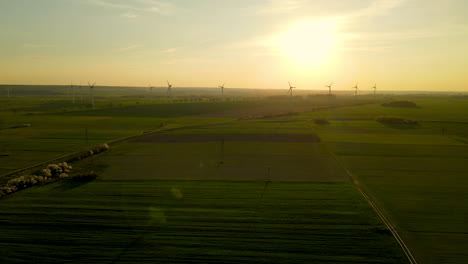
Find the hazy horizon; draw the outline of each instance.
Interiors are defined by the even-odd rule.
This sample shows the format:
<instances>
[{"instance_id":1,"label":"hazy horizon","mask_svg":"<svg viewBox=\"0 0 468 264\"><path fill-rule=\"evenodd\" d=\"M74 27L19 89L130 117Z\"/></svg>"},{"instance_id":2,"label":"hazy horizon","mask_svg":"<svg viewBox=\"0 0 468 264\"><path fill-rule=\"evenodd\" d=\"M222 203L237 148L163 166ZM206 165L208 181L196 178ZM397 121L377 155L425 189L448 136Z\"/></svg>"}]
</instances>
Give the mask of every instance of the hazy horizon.
<instances>
[{"instance_id":1,"label":"hazy horizon","mask_svg":"<svg viewBox=\"0 0 468 264\"><path fill-rule=\"evenodd\" d=\"M377 90L377 93L381 95L398 94L429 94L433 93L438 94L468 94L468 91L444 90ZM259 87L255 88L251 87L225 87L225 92L228 97L229 93L229 90L233 90L238 91L242 90L265 91L278 91L280 94L283 90L286 96L288 89L286 88L277 88ZM0 89L11 86L12 87L48 87L69 88L71 84L45 84L41 85L29 84L0 84ZM300 93L301 96L305 92L311 92L310 95L328 94L328 88L314 87L316 88L298 88L294 89L295 93ZM116 86L110 85L100 85L96 84L95 88L122 88L142 90L148 91L149 86L136 86L120 85ZM172 89L214 90L218 91L220 87L213 87L215 86L207 87L173 86ZM334 88L332 92L337 93L354 95L354 89L346 89ZM374 91L373 89L359 89L359 95L373 95ZM152 88L160 89L166 93L167 86L152 86ZM81 84L81 88L88 88L88 84ZM80 87L80 83L76 84L73 84L73 87ZM10 90L10 94L14 96L14 90ZM99 89L95 92L99 93ZM69 91L63 93L68 93Z\"/></svg>"},{"instance_id":2,"label":"hazy horizon","mask_svg":"<svg viewBox=\"0 0 468 264\"><path fill-rule=\"evenodd\" d=\"M62 85L95 82L100 86L145 87L149 85L164 87L167 79L178 87L203 88L215 87L225 82L227 87L258 89L276 89L288 87L288 80L300 89L318 91L326 90L325 86L334 80L336 90L347 91L358 82L362 92L369 90L376 83L380 91L461 91L468 91L467 57L468 53L468 21L466 17L468 2L461 0L440 1L404 0L327 1L295 0L218 1L204 0L191 2L179 0L170 1L156 0L24 0L20 1L4 1L0 3L0 57L0 84L17 85Z\"/></svg>"}]
</instances>

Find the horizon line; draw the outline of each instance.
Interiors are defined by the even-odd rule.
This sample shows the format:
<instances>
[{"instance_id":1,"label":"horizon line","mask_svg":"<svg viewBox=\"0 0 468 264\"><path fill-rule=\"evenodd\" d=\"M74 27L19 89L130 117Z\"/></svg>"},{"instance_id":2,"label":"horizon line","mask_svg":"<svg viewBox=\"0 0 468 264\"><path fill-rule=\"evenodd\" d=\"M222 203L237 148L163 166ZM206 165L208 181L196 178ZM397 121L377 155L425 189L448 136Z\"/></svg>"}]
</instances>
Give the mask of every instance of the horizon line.
<instances>
[{"instance_id":1,"label":"horizon line","mask_svg":"<svg viewBox=\"0 0 468 264\"><path fill-rule=\"evenodd\" d=\"M380 91L393 92L437 92L441 93L448 92L457 92L468 93L468 88L465 90L398 90L380 89ZM0 86L50 86L65 87L69 87L71 84L0 84ZM191 89L219 89L219 87L213 86L176 86L172 88ZM225 87L228 89L245 89L256 90L254 89L261 90L282 90L288 88L263 88L241 87ZM136 86L114 85L96 85L96 87L110 87L133 88L148 88L148 86ZM303 91L323 91L317 89L309 88L295 88ZM345 89L335 89L335 91L345 92L349 91L353 92L351 87L349 90ZM167 86L153 86L153 88L167 88ZM89 86L85 84L81 87L86 87ZM323 89L324 92L328 91L327 89ZM73 84L73 86L81 86L79 85ZM372 87L369 87L369 90L372 90Z\"/></svg>"}]
</instances>

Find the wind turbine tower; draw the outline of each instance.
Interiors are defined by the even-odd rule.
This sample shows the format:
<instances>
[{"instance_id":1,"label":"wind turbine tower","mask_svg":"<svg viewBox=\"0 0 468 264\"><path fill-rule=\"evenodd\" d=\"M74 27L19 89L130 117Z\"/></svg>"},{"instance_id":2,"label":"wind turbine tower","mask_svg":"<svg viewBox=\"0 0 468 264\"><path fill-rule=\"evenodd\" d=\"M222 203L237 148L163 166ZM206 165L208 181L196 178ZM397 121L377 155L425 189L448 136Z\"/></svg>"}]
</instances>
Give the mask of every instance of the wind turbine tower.
<instances>
[{"instance_id":1,"label":"wind turbine tower","mask_svg":"<svg viewBox=\"0 0 468 264\"><path fill-rule=\"evenodd\" d=\"M288 80L289 88L288 92L291 98L292 98L293 94L293 89L297 87L293 87L289 81Z\"/></svg>"},{"instance_id":2,"label":"wind turbine tower","mask_svg":"<svg viewBox=\"0 0 468 264\"><path fill-rule=\"evenodd\" d=\"M91 85L88 81L88 83L90 90L91 104L93 110L94 108L94 89L96 82Z\"/></svg>"},{"instance_id":3,"label":"wind turbine tower","mask_svg":"<svg viewBox=\"0 0 468 264\"><path fill-rule=\"evenodd\" d=\"M325 86L326 88L327 86L329 90L329 94L327 95L331 96L331 88L334 82L329 83L331 84Z\"/></svg>"},{"instance_id":4,"label":"wind turbine tower","mask_svg":"<svg viewBox=\"0 0 468 264\"><path fill-rule=\"evenodd\" d=\"M151 101L152 103L153 101L153 96L154 98L153 94L153 90L154 86L153 88L151 84L149 84L150 93Z\"/></svg>"},{"instance_id":5,"label":"wind turbine tower","mask_svg":"<svg viewBox=\"0 0 468 264\"><path fill-rule=\"evenodd\" d=\"M72 82L71 81L70 89L71 87L72 97L72 104L75 104L75 88Z\"/></svg>"},{"instance_id":6,"label":"wind turbine tower","mask_svg":"<svg viewBox=\"0 0 468 264\"><path fill-rule=\"evenodd\" d=\"M375 83L373 87L372 87L374 90L374 97L376 97L376 90L377 88Z\"/></svg>"},{"instance_id":7,"label":"wind turbine tower","mask_svg":"<svg viewBox=\"0 0 468 264\"><path fill-rule=\"evenodd\" d=\"M224 93L225 83L222 83L224 84L217 87L221 88L221 92L223 99L224 97Z\"/></svg>"},{"instance_id":8,"label":"wind turbine tower","mask_svg":"<svg viewBox=\"0 0 468 264\"><path fill-rule=\"evenodd\" d=\"M167 79L168 90L167 88L167 93L168 97L172 98L172 86L173 86Z\"/></svg>"},{"instance_id":9,"label":"wind turbine tower","mask_svg":"<svg viewBox=\"0 0 468 264\"><path fill-rule=\"evenodd\" d=\"M80 95L80 104L84 103L83 102L83 97L82 88L81 81L79 87L78 85L79 91L78 91Z\"/></svg>"},{"instance_id":10,"label":"wind turbine tower","mask_svg":"<svg viewBox=\"0 0 468 264\"><path fill-rule=\"evenodd\" d=\"M352 88L355 89L355 94L353 95L357 96L358 94L358 89L359 91L358 87L358 83L356 83L356 85Z\"/></svg>"}]
</instances>

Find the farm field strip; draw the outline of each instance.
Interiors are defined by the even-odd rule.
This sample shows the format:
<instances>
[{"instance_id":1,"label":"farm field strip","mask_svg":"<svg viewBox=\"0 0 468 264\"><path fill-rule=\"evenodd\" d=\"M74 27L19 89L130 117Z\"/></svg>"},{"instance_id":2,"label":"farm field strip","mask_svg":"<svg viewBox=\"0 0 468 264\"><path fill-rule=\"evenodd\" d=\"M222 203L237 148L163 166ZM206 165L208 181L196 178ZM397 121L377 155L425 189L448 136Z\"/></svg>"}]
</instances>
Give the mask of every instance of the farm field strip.
<instances>
[{"instance_id":1,"label":"farm field strip","mask_svg":"<svg viewBox=\"0 0 468 264\"><path fill-rule=\"evenodd\" d=\"M367 157L354 157L353 163L349 163L349 155L342 158L347 165L366 187L369 192L385 210L410 246L414 249L417 257L425 263L458 263L467 258L465 249L468 244L466 218L468 214L466 188L468 187L466 176L468 169L466 159L437 158L427 159L405 158L406 169L401 169L401 164L397 165L391 160L385 157L380 161L385 167L375 170L372 160ZM439 245L444 245L444 250ZM451 165L446 162L451 161ZM441 233L446 235L436 235Z\"/></svg>"},{"instance_id":2,"label":"farm field strip","mask_svg":"<svg viewBox=\"0 0 468 264\"><path fill-rule=\"evenodd\" d=\"M387 141L387 135L377 136L371 141L363 134L353 134L352 139L346 136L340 137L336 136L333 140L322 135L330 132L318 129L317 133L330 145L330 150L335 153L359 182L365 192L371 197L375 205L390 222L404 240L416 259L422 263L463 263L466 258L466 248L468 241L466 219L468 215L466 188L468 187L465 175L468 171L468 146L460 141L456 144L441 141L442 135L436 135L439 139L428 137L422 137L412 142L403 142L418 131L411 131L401 139L393 143ZM457 129L452 131L466 133L459 123ZM452 135L445 135L447 139L452 139ZM436 128L434 133L441 133Z\"/></svg>"},{"instance_id":3,"label":"farm field strip","mask_svg":"<svg viewBox=\"0 0 468 264\"><path fill-rule=\"evenodd\" d=\"M377 103L358 106L353 106L328 109L322 111L301 113L296 116L298 118L341 118L369 118L374 119L379 116L400 116L421 121L441 120L448 121L468 121L468 118L466 114L466 106L467 102L466 98L433 97L435 98L425 97L410 96L406 97L401 97L397 100L409 100L415 102L420 108L383 107L378 100Z\"/></svg>"},{"instance_id":4,"label":"farm field strip","mask_svg":"<svg viewBox=\"0 0 468 264\"><path fill-rule=\"evenodd\" d=\"M143 130L135 130L135 125L130 129L126 127L120 129L114 128L108 129L89 127L86 131L83 127L77 128L64 128L59 118L48 128L32 128L28 127L19 129L12 129L0 130L0 147L2 156L0 156L0 175L19 170L22 168L33 166L38 163L55 158L60 159L66 153L72 153L96 145L136 135L141 135ZM213 124L223 124L232 120L228 119L198 119L188 122L183 119L172 120L174 122L159 128L160 123L156 123L155 127L152 131L157 130L170 131L178 129L189 128ZM114 119L114 125L120 122ZM203 123L195 123L198 121L203 121ZM27 149L27 154L23 151ZM182 123L174 123L180 121ZM138 121L136 125L138 128ZM40 155L45 153L47 155Z\"/></svg>"},{"instance_id":5,"label":"farm field strip","mask_svg":"<svg viewBox=\"0 0 468 264\"><path fill-rule=\"evenodd\" d=\"M64 182L26 190L3 199L0 205L2 260L13 263L29 260L33 261L56 263L72 259L77 263L99 261L119 263L129 263L138 255L139 262L178 263L189 263L213 261L227 262L268 263L279 261L283 263L311 262L344 263L405 263L405 259L388 232L356 191L351 183L286 182L276 181L270 183L263 195L264 181L258 181L148 180L115 181L103 180L77 186ZM41 230L49 230L45 234Z\"/></svg>"},{"instance_id":6,"label":"farm field strip","mask_svg":"<svg viewBox=\"0 0 468 264\"><path fill-rule=\"evenodd\" d=\"M362 184L358 177L357 177L343 165L337 157L334 154L333 156L336 160L344 169L349 177L356 187L359 192L372 208L382 222L390 231L407 258L408 262L412 264L416 264L418 263L412 252L405 242L392 222L386 217L385 210L378 204L374 202L374 198L368 195L368 193Z\"/></svg>"}]
</instances>

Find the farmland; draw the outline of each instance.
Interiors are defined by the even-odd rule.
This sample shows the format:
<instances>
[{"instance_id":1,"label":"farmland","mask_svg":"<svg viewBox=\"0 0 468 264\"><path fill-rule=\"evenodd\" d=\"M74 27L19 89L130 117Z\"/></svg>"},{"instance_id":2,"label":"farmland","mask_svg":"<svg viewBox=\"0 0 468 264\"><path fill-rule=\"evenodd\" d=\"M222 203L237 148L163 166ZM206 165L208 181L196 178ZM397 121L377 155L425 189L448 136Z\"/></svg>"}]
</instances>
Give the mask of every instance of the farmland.
<instances>
[{"instance_id":1,"label":"farmland","mask_svg":"<svg viewBox=\"0 0 468 264\"><path fill-rule=\"evenodd\" d=\"M96 94L96 109L90 109L88 93L76 94L74 105L68 87L38 87L20 86L13 88L15 96L9 99L4 97L0 98L0 174L7 173L42 161L59 157L65 154L119 138L165 129L194 125L203 125L224 123L244 119L280 115L287 115L293 112L317 109L321 107L336 107L347 105L370 103L369 99L358 100L340 99L329 102L313 97L306 100L296 99L294 104L284 98L276 99L269 99L253 97L240 97L250 94L246 92L223 102L217 97L213 97L209 91L193 97L191 89L181 92L183 96L171 99L159 96L152 99L146 90L135 88L99 88ZM21 127L26 123L31 127Z\"/></svg>"},{"instance_id":2,"label":"farmland","mask_svg":"<svg viewBox=\"0 0 468 264\"><path fill-rule=\"evenodd\" d=\"M465 249L468 245L467 228L468 211L466 190L468 182L466 177L468 170L468 146L466 145L468 137L468 119L466 113L467 100L460 98L410 98L422 107L417 109L396 109L373 105L326 111L327 116L336 119L328 126L314 126L316 131L343 163L364 185L366 189L376 200L398 229L420 263L463 263L467 257ZM389 127L371 120L380 115L396 115L412 118L419 121L418 127ZM320 113L307 113L302 116L312 117Z\"/></svg>"},{"instance_id":3,"label":"farmland","mask_svg":"<svg viewBox=\"0 0 468 264\"><path fill-rule=\"evenodd\" d=\"M225 100L208 95L194 100L188 94L172 100L135 95L133 90L120 88L116 94L102 93L97 100L95 110L75 105L46 89L34 97L27 88L23 97L2 101L0 140L0 173L5 173L65 154L123 137L141 135L111 146L110 151L73 163L73 175L94 171L99 177L91 182L68 179L28 189L0 198L0 260L10 263L32 262L121 263L141 262L176 263L305 263L407 263L406 257L391 234L356 188L348 173L356 177L400 234L419 263L461 263L468 257L464 251L468 244L466 219L468 215L466 192L468 121L463 111L468 104L465 97L406 96L401 99L417 102L418 108L382 107L385 98L339 96L335 98L316 96L290 99L265 95L261 97L235 97ZM417 126L391 125L375 122L378 116L400 116L417 121ZM316 119L327 119L327 124L317 123ZM28 128L17 125L32 124Z\"/></svg>"},{"instance_id":4,"label":"farmland","mask_svg":"<svg viewBox=\"0 0 468 264\"><path fill-rule=\"evenodd\" d=\"M130 263L136 261L143 263L203 263L212 262L235 263L269 263L273 262L290 263L310 262L314 263L403 263L404 259L388 233L349 183L273 182L261 201L260 197L264 186L264 181L201 181L145 180L119 181L106 180L93 182L77 188L70 187L65 184L53 184L40 188L32 188L4 199L0 205L2 225L10 228L2 230L1 246L3 260L9 263L29 261L56 263L73 260L78 263Z\"/></svg>"}]
</instances>

